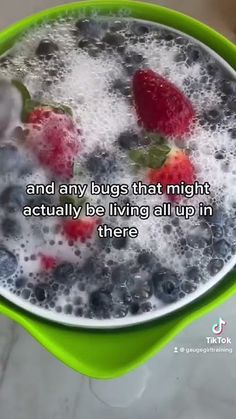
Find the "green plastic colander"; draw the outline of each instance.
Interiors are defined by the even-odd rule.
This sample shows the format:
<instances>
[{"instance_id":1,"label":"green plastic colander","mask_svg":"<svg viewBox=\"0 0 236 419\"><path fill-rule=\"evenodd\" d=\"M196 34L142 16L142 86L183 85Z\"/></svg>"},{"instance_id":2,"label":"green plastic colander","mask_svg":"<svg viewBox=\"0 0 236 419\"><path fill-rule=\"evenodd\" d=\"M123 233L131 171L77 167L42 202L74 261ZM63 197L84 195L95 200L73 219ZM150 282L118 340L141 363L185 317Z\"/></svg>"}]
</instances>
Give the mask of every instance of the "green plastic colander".
<instances>
[{"instance_id":1,"label":"green plastic colander","mask_svg":"<svg viewBox=\"0 0 236 419\"><path fill-rule=\"evenodd\" d=\"M108 379L115 378L124 374L139 366L160 350L188 325L195 320L214 309L236 293L236 272L229 274L207 293L189 305L157 320L142 325L123 329L107 330L99 330L74 328L51 322L35 316L17 307L0 296L0 313L7 316L21 325L49 351L68 366L85 375L99 379ZM92 1L84 1L47 10L25 19L0 33L0 55L12 46L19 36L31 27L36 26L43 21L56 19L61 15L67 13L77 14L82 12L87 15L96 12L103 15L110 13L114 14L122 9L128 9L130 17L142 19L167 25L194 37L212 49L236 69L236 46L221 35L203 24L183 14L152 4L122 0L96 0Z\"/></svg>"}]
</instances>

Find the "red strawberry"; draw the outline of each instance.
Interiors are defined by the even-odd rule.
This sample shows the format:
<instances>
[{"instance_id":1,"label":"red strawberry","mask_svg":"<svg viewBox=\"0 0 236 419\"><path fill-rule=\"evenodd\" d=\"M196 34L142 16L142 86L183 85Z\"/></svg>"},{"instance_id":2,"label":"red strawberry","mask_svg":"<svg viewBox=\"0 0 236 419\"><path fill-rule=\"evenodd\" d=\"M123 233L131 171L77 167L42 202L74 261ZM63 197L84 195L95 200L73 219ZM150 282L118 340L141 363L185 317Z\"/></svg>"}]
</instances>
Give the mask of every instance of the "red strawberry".
<instances>
[{"instance_id":1,"label":"red strawberry","mask_svg":"<svg viewBox=\"0 0 236 419\"><path fill-rule=\"evenodd\" d=\"M56 257L55 259L54 257L47 255L42 255L44 254L40 255L40 261L41 267L43 271L49 271L56 267L57 263Z\"/></svg>"},{"instance_id":2,"label":"red strawberry","mask_svg":"<svg viewBox=\"0 0 236 419\"><path fill-rule=\"evenodd\" d=\"M163 187L163 192L166 192L167 185L179 185L182 181L186 184L192 184L195 180L195 172L194 167L188 156L180 149L172 149L169 153L164 163L160 168L156 169L151 169L148 174L148 179L149 183L154 184L160 183Z\"/></svg>"},{"instance_id":3,"label":"red strawberry","mask_svg":"<svg viewBox=\"0 0 236 419\"><path fill-rule=\"evenodd\" d=\"M96 219L84 218L85 219L71 220L65 220L63 226L63 231L65 235L68 240L76 241L79 240L82 242L84 242L92 237L98 224L98 220Z\"/></svg>"},{"instance_id":4,"label":"red strawberry","mask_svg":"<svg viewBox=\"0 0 236 419\"><path fill-rule=\"evenodd\" d=\"M75 126L72 119L68 115L56 113L52 110L48 110L40 108L33 111L29 116L28 121L33 122L29 129L29 133L27 137L27 141L30 148L37 158L42 166L46 167L52 171L54 175L67 179L71 178L73 175L73 166L75 157L79 149L79 136L78 131Z\"/></svg>"},{"instance_id":5,"label":"red strawberry","mask_svg":"<svg viewBox=\"0 0 236 419\"><path fill-rule=\"evenodd\" d=\"M151 70L147 69L148 70L138 70L135 74L133 80L133 91L136 110L140 124L148 131L158 133L164 136L176 137L181 138L185 136L189 133L195 114L192 104L186 96L176 86L166 79Z\"/></svg>"},{"instance_id":6,"label":"red strawberry","mask_svg":"<svg viewBox=\"0 0 236 419\"><path fill-rule=\"evenodd\" d=\"M53 111L48 107L41 107L37 108L36 108L29 114L28 115L26 119L26 123L35 124L40 124L40 125L45 122L45 121L51 117Z\"/></svg>"}]
</instances>

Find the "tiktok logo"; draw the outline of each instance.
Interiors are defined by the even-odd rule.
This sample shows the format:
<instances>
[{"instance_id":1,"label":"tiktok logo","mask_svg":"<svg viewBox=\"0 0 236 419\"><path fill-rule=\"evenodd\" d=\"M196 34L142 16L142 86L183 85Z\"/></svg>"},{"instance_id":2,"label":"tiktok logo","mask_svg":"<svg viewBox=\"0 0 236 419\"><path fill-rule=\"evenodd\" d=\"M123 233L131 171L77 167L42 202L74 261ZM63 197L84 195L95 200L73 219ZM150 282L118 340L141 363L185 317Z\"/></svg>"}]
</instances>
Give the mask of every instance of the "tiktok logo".
<instances>
[{"instance_id":1,"label":"tiktok logo","mask_svg":"<svg viewBox=\"0 0 236 419\"><path fill-rule=\"evenodd\" d=\"M219 336L220 335L223 333L224 327L226 324L226 323L220 316L218 323L213 324L212 329L212 331L214 334Z\"/></svg>"}]
</instances>

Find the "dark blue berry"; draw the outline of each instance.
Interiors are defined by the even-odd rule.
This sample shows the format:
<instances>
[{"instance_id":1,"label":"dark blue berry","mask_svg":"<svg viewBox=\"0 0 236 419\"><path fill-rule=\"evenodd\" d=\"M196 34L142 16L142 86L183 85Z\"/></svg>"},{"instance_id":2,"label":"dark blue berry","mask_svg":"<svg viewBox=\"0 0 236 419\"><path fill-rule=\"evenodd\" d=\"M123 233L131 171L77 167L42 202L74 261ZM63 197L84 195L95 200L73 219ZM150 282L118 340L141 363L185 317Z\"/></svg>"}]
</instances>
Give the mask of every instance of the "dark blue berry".
<instances>
[{"instance_id":1,"label":"dark blue berry","mask_svg":"<svg viewBox=\"0 0 236 419\"><path fill-rule=\"evenodd\" d=\"M44 302L49 301L52 296L52 291L51 287L47 284L43 283L37 284L34 290L35 296L37 301L41 303Z\"/></svg>"},{"instance_id":2,"label":"dark blue berry","mask_svg":"<svg viewBox=\"0 0 236 419\"><path fill-rule=\"evenodd\" d=\"M102 41L110 46L114 47L118 47L124 44L125 40L124 36L122 34L118 33L109 32L103 37Z\"/></svg>"},{"instance_id":3,"label":"dark blue berry","mask_svg":"<svg viewBox=\"0 0 236 419\"><path fill-rule=\"evenodd\" d=\"M221 84L221 89L223 93L227 96L235 96L236 94L236 82L232 80L223 80Z\"/></svg>"},{"instance_id":4,"label":"dark blue berry","mask_svg":"<svg viewBox=\"0 0 236 419\"><path fill-rule=\"evenodd\" d=\"M69 284L75 281L76 279L76 273L74 265L68 262L66 262L57 266L53 273L53 277L55 281L64 284Z\"/></svg>"},{"instance_id":5,"label":"dark blue berry","mask_svg":"<svg viewBox=\"0 0 236 419\"><path fill-rule=\"evenodd\" d=\"M68 305L65 305L64 309L64 313L70 315L68 314L72 314L73 310L73 306L70 304L66 304Z\"/></svg>"},{"instance_id":6,"label":"dark blue berry","mask_svg":"<svg viewBox=\"0 0 236 419\"><path fill-rule=\"evenodd\" d=\"M128 306L124 304L114 304L112 312L112 317L117 318L125 318L128 313Z\"/></svg>"},{"instance_id":7,"label":"dark blue berry","mask_svg":"<svg viewBox=\"0 0 236 419\"><path fill-rule=\"evenodd\" d=\"M207 269L210 275L213 276L214 276L223 268L224 264L223 260L215 258L216 259L212 259L207 266Z\"/></svg>"},{"instance_id":8,"label":"dark blue berry","mask_svg":"<svg viewBox=\"0 0 236 419\"><path fill-rule=\"evenodd\" d=\"M10 186L5 189L4 190L0 196L0 203L4 209L5 209L10 212L13 212L22 211L24 206L28 203L29 198L27 196L24 188L20 186Z\"/></svg>"},{"instance_id":9,"label":"dark blue berry","mask_svg":"<svg viewBox=\"0 0 236 419\"><path fill-rule=\"evenodd\" d=\"M127 247L128 242L128 238L126 237L121 237L119 238L113 238L112 241L112 245L115 249L119 250L124 249Z\"/></svg>"},{"instance_id":10,"label":"dark blue berry","mask_svg":"<svg viewBox=\"0 0 236 419\"><path fill-rule=\"evenodd\" d=\"M36 54L40 59L44 59L49 60L53 58L58 51L59 49L57 44L49 39L45 39L41 40L36 50Z\"/></svg>"},{"instance_id":11,"label":"dark blue berry","mask_svg":"<svg viewBox=\"0 0 236 419\"><path fill-rule=\"evenodd\" d=\"M229 254L231 250L231 246L230 245L225 239L220 239L222 240L217 241L213 244L213 248L216 255L217 256L224 258Z\"/></svg>"},{"instance_id":12,"label":"dark blue berry","mask_svg":"<svg viewBox=\"0 0 236 419\"><path fill-rule=\"evenodd\" d=\"M119 137L118 138L118 142L119 146L123 149L128 150L135 148L137 148L143 146L148 145L150 142L147 137L140 135L132 131L126 131L122 133L121 133Z\"/></svg>"},{"instance_id":13,"label":"dark blue berry","mask_svg":"<svg viewBox=\"0 0 236 419\"><path fill-rule=\"evenodd\" d=\"M97 38L100 35L101 29L96 20L88 18L84 19L79 19L76 23L76 27L78 35L88 36Z\"/></svg>"},{"instance_id":14,"label":"dark blue berry","mask_svg":"<svg viewBox=\"0 0 236 419\"><path fill-rule=\"evenodd\" d=\"M16 272L18 265L17 259L16 256L5 248L4 247L0 247L0 280L2 280L6 279L10 277Z\"/></svg>"},{"instance_id":15,"label":"dark blue berry","mask_svg":"<svg viewBox=\"0 0 236 419\"><path fill-rule=\"evenodd\" d=\"M186 61L188 65L192 65L194 64L202 61L204 57L203 50L199 46L192 44L191 44L187 46L186 51L187 61Z\"/></svg>"},{"instance_id":16,"label":"dark blue berry","mask_svg":"<svg viewBox=\"0 0 236 419\"><path fill-rule=\"evenodd\" d=\"M129 273L129 269L128 264L125 263L121 264L117 264L111 268L111 277L114 284L125 284L128 278Z\"/></svg>"},{"instance_id":17,"label":"dark blue berry","mask_svg":"<svg viewBox=\"0 0 236 419\"><path fill-rule=\"evenodd\" d=\"M204 112L203 117L209 124L212 129L214 129L220 122L221 124L224 115L222 109L218 108L213 108Z\"/></svg>"},{"instance_id":18,"label":"dark blue berry","mask_svg":"<svg viewBox=\"0 0 236 419\"><path fill-rule=\"evenodd\" d=\"M179 279L176 273L172 272L171 270L163 269L162 271L158 271L153 274L152 278L154 289L154 295L165 303L171 303L177 301L180 289L180 284Z\"/></svg>"},{"instance_id":19,"label":"dark blue berry","mask_svg":"<svg viewBox=\"0 0 236 419\"><path fill-rule=\"evenodd\" d=\"M135 302L131 304L129 309L131 314L134 315L138 314L140 309L140 307L139 303Z\"/></svg>"},{"instance_id":20,"label":"dark blue berry","mask_svg":"<svg viewBox=\"0 0 236 419\"><path fill-rule=\"evenodd\" d=\"M92 311L97 318L105 319L110 317L113 306L111 294L106 291L107 290L100 289L91 293L89 299L89 305Z\"/></svg>"},{"instance_id":21,"label":"dark blue berry","mask_svg":"<svg viewBox=\"0 0 236 419\"><path fill-rule=\"evenodd\" d=\"M21 293L21 297L26 300L28 300L30 298L31 294L31 290L26 288L27 289L23 289Z\"/></svg>"},{"instance_id":22,"label":"dark blue berry","mask_svg":"<svg viewBox=\"0 0 236 419\"><path fill-rule=\"evenodd\" d=\"M15 146L11 145L6 145L0 148L0 173L5 174L3 173L11 172L15 170L18 164L20 157L18 150Z\"/></svg>"},{"instance_id":23,"label":"dark blue berry","mask_svg":"<svg viewBox=\"0 0 236 419\"><path fill-rule=\"evenodd\" d=\"M181 283L181 289L185 294L189 294L193 292L197 289L197 284L192 281L188 281L186 280Z\"/></svg>"},{"instance_id":24,"label":"dark blue berry","mask_svg":"<svg viewBox=\"0 0 236 419\"><path fill-rule=\"evenodd\" d=\"M18 277L15 281L15 285L16 289L18 289L22 288L26 285L27 281L27 278L22 276L23 277Z\"/></svg>"},{"instance_id":25,"label":"dark blue berry","mask_svg":"<svg viewBox=\"0 0 236 419\"><path fill-rule=\"evenodd\" d=\"M114 156L103 150L97 149L88 156L86 162L86 167L93 177L97 182L101 181L105 177L111 175L116 169L116 160Z\"/></svg>"},{"instance_id":26,"label":"dark blue berry","mask_svg":"<svg viewBox=\"0 0 236 419\"><path fill-rule=\"evenodd\" d=\"M217 238L218 239L223 237L224 231L222 227L223 226L217 225L212 225L211 228L214 238Z\"/></svg>"},{"instance_id":27,"label":"dark blue berry","mask_svg":"<svg viewBox=\"0 0 236 419\"><path fill-rule=\"evenodd\" d=\"M142 36L149 33L150 32L150 28L149 26L142 23L141 23L136 22L132 24L131 29L134 34L138 36Z\"/></svg>"},{"instance_id":28,"label":"dark blue berry","mask_svg":"<svg viewBox=\"0 0 236 419\"><path fill-rule=\"evenodd\" d=\"M74 315L77 317L83 317L84 311L82 307L76 307L74 311Z\"/></svg>"},{"instance_id":29,"label":"dark blue berry","mask_svg":"<svg viewBox=\"0 0 236 419\"><path fill-rule=\"evenodd\" d=\"M126 97L129 98L131 97L131 85L129 80L123 79L116 79L113 84L113 86L112 86L115 91L120 93L121 95Z\"/></svg>"},{"instance_id":30,"label":"dark blue berry","mask_svg":"<svg viewBox=\"0 0 236 419\"><path fill-rule=\"evenodd\" d=\"M103 50L104 52L105 47L104 43L95 39L87 38L83 39L82 39L78 42L78 46L81 50L82 49L87 52L90 56L95 58L99 56L100 55Z\"/></svg>"},{"instance_id":31,"label":"dark blue berry","mask_svg":"<svg viewBox=\"0 0 236 419\"><path fill-rule=\"evenodd\" d=\"M1 226L2 232L4 237L9 238L19 238L21 235L21 227L18 221L14 219L10 218L4 218L2 221Z\"/></svg>"},{"instance_id":32,"label":"dark blue berry","mask_svg":"<svg viewBox=\"0 0 236 419\"><path fill-rule=\"evenodd\" d=\"M197 284L201 282L202 281L202 277L199 268L196 266L191 266L193 267L189 267L186 271L186 276L188 280L193 282Z\"/></svg>"}]
</instances>

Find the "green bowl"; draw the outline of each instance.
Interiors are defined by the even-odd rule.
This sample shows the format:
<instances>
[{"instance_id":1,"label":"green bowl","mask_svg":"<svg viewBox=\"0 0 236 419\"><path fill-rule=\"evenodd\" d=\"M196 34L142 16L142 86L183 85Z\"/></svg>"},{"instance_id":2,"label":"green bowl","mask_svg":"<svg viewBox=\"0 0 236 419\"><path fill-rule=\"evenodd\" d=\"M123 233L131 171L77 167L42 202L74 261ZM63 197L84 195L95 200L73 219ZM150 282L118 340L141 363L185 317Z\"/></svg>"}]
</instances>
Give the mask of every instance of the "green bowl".
<instances>
[{"instance_id":1,"label":"green bowl","mask_svg":"<svg viewBox=\"0 0 236 419\"><path fill-rule=\"evenodd\" d=\"M107 330L92 330L67 327L41 319L15 306L3 298L0 299L0 312L20 324L48 350L64 363L82 374L99 379L108 379L115 378L129 372L143 363L160 350L188 325L226 301L236 293L236 273L229 274L213 288L200 298L189 305L167 316L146 324L125 329ZM236 69L236 46L217 32L197 21L180 13L152 4L122 0L96 0L92 1L84 1L50 9L27 18L0 33L0 55L11 47L21 34L32 27L39 25L43 21L56 19L61 15L69 13L77 14L82 13L88 15L95 12L104 15L111 13L115 14L122 9L128 10L129 16L163 24L184 32L202 42L217 53L230 64L232 68Z\"/></svg>"}]
</instances>

